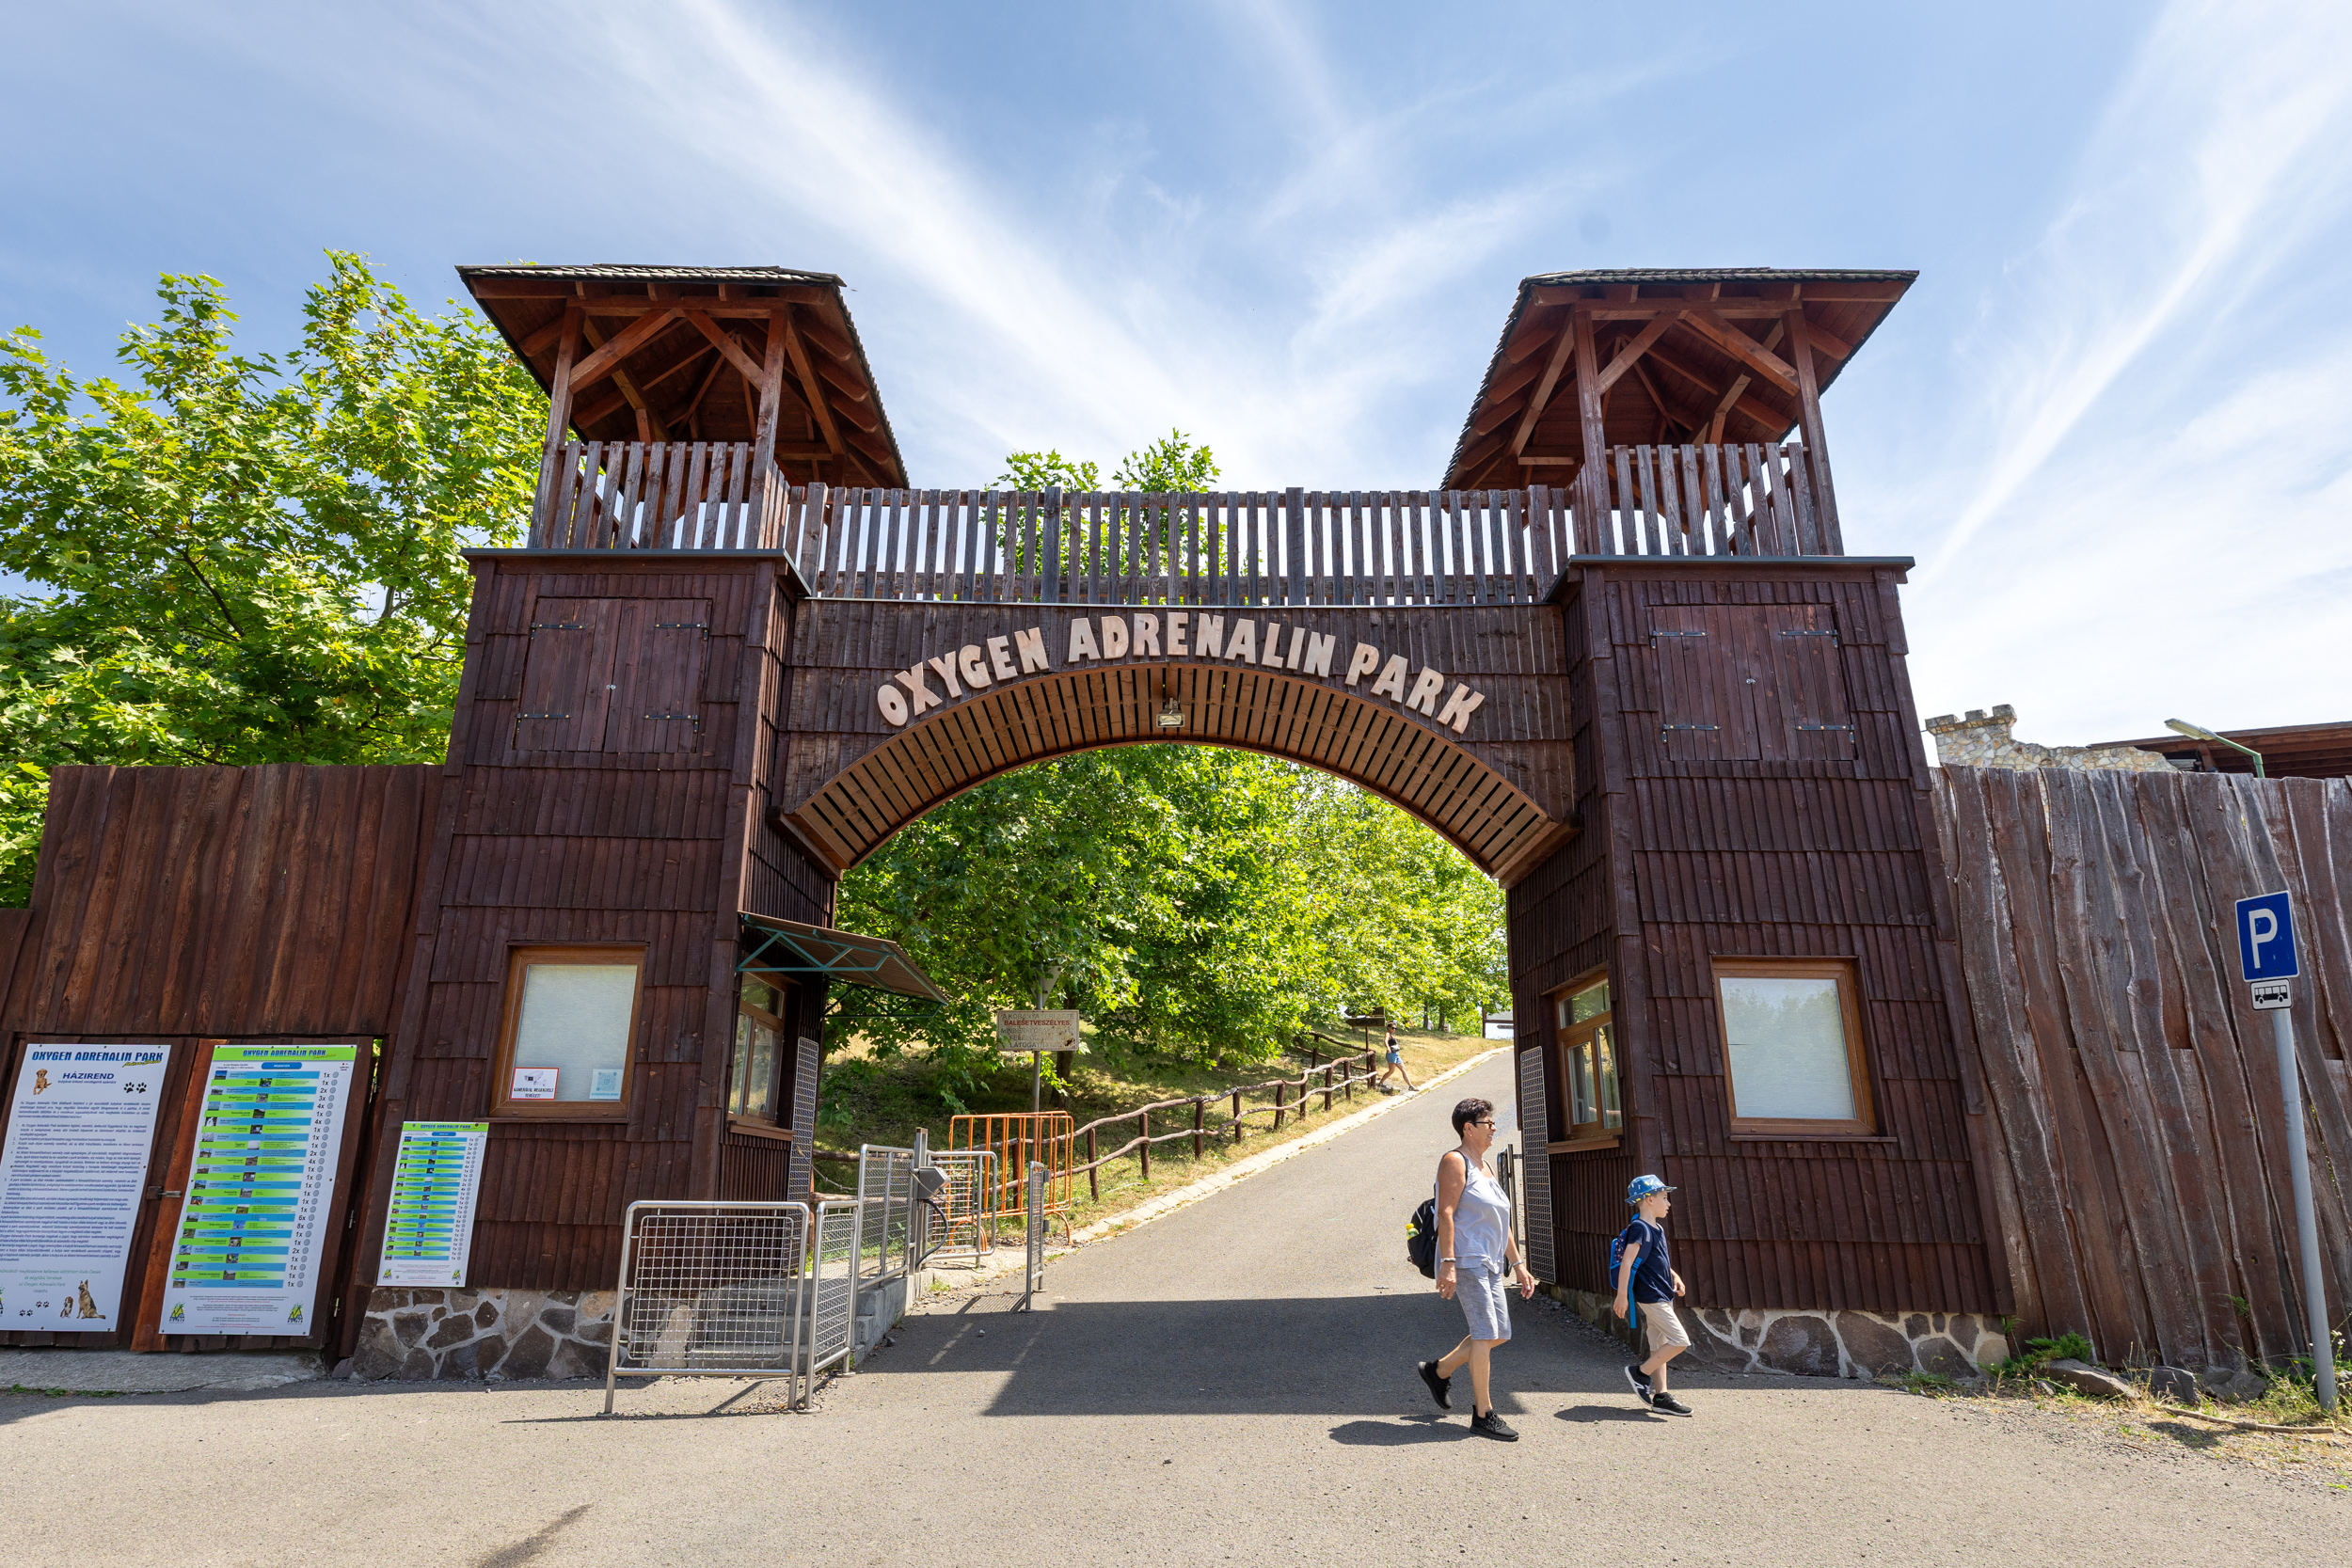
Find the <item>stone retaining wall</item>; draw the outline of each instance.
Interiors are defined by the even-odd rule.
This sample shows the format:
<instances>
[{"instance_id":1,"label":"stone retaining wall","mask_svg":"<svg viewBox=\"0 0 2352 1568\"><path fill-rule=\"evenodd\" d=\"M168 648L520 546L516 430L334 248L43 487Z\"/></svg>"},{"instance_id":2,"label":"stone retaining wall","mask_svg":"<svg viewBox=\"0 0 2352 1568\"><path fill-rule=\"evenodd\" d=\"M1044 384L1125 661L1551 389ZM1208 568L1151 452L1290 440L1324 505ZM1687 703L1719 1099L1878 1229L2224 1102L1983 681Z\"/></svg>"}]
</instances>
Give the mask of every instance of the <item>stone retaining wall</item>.
<instances>
[{"instance_id":1,"label":"stone retaining wall","mask_svg":"<svg viewBox=\"0 0 2352 1568\"><path fill-rule=\"evenodd\" d=\"M459 1289L375 1287L372 1291L348 1375L355 1380L479 1380L488 1378L602 1378L606 1369L615 1296L612 1291L553 1291L499 1288Z\"/></svg>"},{"instance_id":2,"label":"stone retaining wall","mask_svg":"<svg viewBox=\"0 0 2352 1568\"><path fill-rule=\"evenodd\" d=\"M1975 1376L2012 1353L1999 1320L1976 1314L1918 1312L1893 1314L1851 1310L1729 1309L1683 1305L1677 1310L1692 1339L1692 1355L1723 1370L1736 1371L1772 1370L1799 1375L1868 1379L1917 1370L1954 1378ZM1565 1288L1553 1292L1583 1319L1630 1344L1629 1330L1610 1312L1610 1298Z\"/></svg>"}]
</instances>

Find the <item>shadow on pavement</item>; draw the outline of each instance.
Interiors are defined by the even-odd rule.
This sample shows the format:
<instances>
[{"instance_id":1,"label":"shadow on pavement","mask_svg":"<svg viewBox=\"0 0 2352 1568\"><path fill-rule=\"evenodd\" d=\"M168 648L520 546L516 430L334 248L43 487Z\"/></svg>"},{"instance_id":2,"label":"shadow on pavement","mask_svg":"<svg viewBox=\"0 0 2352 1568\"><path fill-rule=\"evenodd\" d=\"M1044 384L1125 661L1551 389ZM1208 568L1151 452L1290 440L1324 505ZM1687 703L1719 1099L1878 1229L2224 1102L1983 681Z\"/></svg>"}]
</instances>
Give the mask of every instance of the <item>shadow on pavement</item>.
<instances>
[{"instance_id":1,"label":"shadow on pavement","mask_svg":"<svg viewBox=\"0 0 2352 1568\"><path fill-rule=\"evenodd\" d=\"M972 1316L928 1314L908 1319L894 1331L898 1344L862 1363L858 1376L996 1373L1006 1378L984 1413L1002 1416L1189 1414L1277 1414L1384 1418L1435 1415L1413 1365L1451 1349L1464 1332L1460 1309L1429 1294L1166 1301L1051 1302L1035 1313ZM1496 1403L1508 1414L1522 1411L1514 1395L1521 1391L1624 1396L1615 1367L1537 1321L1529 1322L1496 1358ZM1466 1371L1455 1378L1455 1415L1467 1414L1470 1388Z\"/></svg>"},{"instance_id":2,"label":"shadow on pavement","mask_svg":"<svg viewBox=\"0 0 2352 1568\"><path fill-rule=\"evenodd\" d=\"M1329 1435L1336 1444L1359 1447L1392 1447L1467 1440L1472 1435L1463 1421L1447 1422L1433 1417L1397 1418L1387 1421L1363 1419L1346 1422L1331 1429Z\"/></svg>"}]
</instances>

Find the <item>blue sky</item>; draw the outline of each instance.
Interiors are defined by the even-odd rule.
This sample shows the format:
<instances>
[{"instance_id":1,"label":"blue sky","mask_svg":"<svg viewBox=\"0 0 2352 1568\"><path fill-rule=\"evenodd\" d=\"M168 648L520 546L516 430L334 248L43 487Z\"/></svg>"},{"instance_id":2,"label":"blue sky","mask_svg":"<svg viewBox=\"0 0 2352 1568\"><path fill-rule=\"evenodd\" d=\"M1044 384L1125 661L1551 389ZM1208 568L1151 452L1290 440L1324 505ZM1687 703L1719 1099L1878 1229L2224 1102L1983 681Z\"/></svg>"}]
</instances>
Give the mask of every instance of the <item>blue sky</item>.
<instances>
[{"instance_id":1,"label":"blue sky","mask_svg":"<svg viewBox=\"0 0 2352 1568\"><path fill-rule=\"evenodd\" d=\"M1662 7L1199 4L1015 7L505 0L497 6L75 5L11 18L12 91L0 105L0 322L35 324L76 370L102 370L122 323L147 317L158 271L208 272L228 283L257 348L286 342L325 245L364 250L417 298L449 296L461 261L771 262L841 273L915 483L984 484L1008 449L1051 446L1108 462L1175 424L1212 443L1234 486L1417 487L1436 482L1521 276L1569 267L1718 265L1917 267L1924 277L1825 400L1850 549L1919 559L1905 602L1920 713L2014 703L2024 738L2067 743L2156 732L2169 715L2230 727L2352 719L2352 310L2344 259L2352 227L2352 8L2339 4Z\"/></svg>"}]
</instances>

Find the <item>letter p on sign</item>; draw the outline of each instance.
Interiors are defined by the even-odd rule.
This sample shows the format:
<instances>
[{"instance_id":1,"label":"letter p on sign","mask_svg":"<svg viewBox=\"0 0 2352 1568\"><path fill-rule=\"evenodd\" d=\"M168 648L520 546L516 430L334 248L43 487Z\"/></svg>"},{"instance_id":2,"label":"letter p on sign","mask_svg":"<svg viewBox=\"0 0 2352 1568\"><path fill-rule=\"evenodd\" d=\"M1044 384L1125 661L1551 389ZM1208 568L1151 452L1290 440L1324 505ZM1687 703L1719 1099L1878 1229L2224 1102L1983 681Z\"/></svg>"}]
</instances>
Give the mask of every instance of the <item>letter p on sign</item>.
<instances>
[{"instance_id":1,"label":"letter p on sign","mask_svg":"<svg viewBox=\"0 0 2352 1568\"><path fill-rule=\"evenodd\" d=\"M2236 901L2235 905L2243 977L2249 982L2289 979L2300 974L2287 893L2281 892Z\"/></svg>"}]
</instances>

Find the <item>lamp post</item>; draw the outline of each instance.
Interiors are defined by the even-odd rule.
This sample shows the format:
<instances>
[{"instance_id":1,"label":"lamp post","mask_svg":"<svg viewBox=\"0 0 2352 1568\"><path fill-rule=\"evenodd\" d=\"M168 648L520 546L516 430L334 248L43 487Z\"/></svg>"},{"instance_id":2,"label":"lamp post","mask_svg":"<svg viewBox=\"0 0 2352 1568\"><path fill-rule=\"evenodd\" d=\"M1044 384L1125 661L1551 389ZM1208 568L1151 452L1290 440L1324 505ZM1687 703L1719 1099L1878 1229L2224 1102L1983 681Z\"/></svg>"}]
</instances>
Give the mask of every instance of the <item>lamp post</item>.
<instances>
[{"instance_id":1,"label":"lamp post","mask_svg":"<svg viewBox=\"0 0 2352 1568\"><path fill-rule=\"evenodd\" d=\"M2254 775L2259 778L2266 778L2264 757L2260 752L2214 731L2178 719L2169 719L2165 721L2168 728L2187 736L2230 747L2252 758Z\"/></svg>"}]
</instances>

